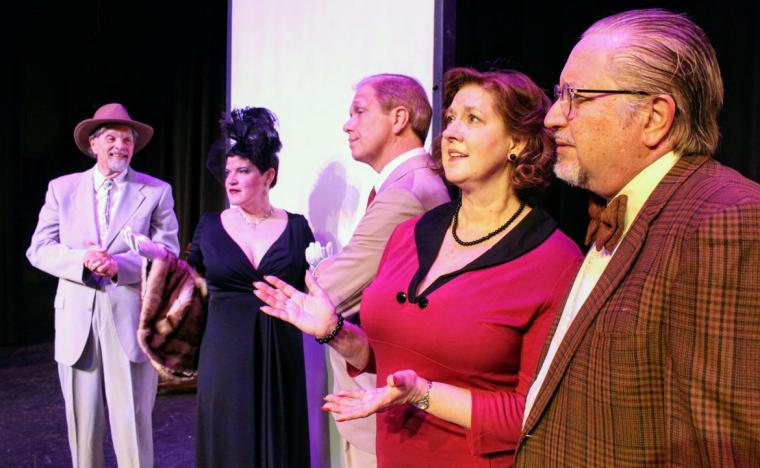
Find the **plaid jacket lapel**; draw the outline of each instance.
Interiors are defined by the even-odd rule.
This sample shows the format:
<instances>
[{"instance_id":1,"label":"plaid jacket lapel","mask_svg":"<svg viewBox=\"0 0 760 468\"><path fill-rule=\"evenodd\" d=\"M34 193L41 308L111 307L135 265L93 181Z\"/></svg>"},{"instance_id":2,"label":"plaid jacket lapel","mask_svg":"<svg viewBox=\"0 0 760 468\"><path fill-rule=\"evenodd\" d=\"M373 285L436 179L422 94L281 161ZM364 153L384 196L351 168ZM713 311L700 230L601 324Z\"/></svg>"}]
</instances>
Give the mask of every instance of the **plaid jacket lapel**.
<instances>
[{"instance_id":1,"label":"plaid jacket lapel","mask_svg":"<svg viewBox=\"0 0 760 468\"><path fill-rule=\"evenodd\" d=\"M643 244L650 224L658 215L679 186L695 171L710 158L706 156L682 157L655 189L639 213L619 246L617 251L586 301L581 308L559 347L527 420L517 448L526 435L532 432L552 398L585 334L609 298L616 290L634 263ZM548 338L542 353L541 363L547 351L550 338Z\"/></svg>"}]
</instances>

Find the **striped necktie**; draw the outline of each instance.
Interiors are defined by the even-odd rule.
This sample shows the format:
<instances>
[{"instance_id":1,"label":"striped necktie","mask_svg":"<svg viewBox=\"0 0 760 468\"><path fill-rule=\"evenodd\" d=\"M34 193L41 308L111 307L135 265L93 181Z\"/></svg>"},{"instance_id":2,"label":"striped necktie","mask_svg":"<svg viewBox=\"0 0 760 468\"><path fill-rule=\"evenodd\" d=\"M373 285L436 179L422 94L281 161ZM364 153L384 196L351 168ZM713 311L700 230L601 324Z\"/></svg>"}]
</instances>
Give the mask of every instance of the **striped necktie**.
<instances>
[{"instance_id":1,"label":"striped necktie","mask_svg":"<svg viewBox=\"0 0 760 468\"><path fill-rule=\"evenodd\" d=\"M103 231L107 234L110 224L111 198L111 191L113 187L114 183L111 179L106 179L103 185L106 191L104 215L105 222Z\"/></svg>"}]
</instances>

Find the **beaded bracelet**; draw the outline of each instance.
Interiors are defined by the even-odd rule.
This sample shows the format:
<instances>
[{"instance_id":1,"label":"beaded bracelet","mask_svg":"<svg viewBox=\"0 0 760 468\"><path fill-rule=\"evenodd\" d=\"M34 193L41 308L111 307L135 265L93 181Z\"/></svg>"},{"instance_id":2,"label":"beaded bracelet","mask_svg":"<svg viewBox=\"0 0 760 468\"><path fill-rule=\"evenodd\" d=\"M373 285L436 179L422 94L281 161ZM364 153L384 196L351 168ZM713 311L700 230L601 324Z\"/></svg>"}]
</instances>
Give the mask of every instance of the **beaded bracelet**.
<instances>
[{"instance_id":1,"label":"beaded bracelet","mask_svg":"<svg viewBox=\"0 0 760 468\"><path fill-rule=\"evenodd\" d=\"M336 337L343 327L344 323L344 319L342 314L338 313L338 322L334 330L323 338L319 338L315 337L316 341L321 344L326 344L333 340Z\"/></svg>"}]
</instances>

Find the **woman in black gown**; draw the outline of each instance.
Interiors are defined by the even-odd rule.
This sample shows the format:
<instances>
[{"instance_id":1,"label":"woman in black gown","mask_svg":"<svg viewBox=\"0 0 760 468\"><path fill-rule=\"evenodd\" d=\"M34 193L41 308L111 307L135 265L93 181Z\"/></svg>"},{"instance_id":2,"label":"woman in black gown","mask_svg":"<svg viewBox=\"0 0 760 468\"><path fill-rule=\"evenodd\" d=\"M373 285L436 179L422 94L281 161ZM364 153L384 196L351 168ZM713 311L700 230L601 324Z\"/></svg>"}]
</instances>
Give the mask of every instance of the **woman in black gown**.
<instances>
[{"instance_id":1,"label":"woman in black gown","mask_svg":"<svg viewBox=\"0 0 760 468\"><path fill-rule=\"evenodd\" d=\"M252 281L261 281L264 275L275 275L303 288L304 274L308 266L303 254L313 236L305 217L271 206L268 193L277 181L278 153L281 147L274 115L265 108L247 108L234 111L221 123L225 138L232 146L225 153L225 187L231 207L220 213L206 213L197 225L188 262L207 279L209 293L208 316L200 352L198 375L197 467L309 467L309 440L303 353L301 332L291 325L258 312L262 302L250 292Z\"/></svg>"}]
</instances>

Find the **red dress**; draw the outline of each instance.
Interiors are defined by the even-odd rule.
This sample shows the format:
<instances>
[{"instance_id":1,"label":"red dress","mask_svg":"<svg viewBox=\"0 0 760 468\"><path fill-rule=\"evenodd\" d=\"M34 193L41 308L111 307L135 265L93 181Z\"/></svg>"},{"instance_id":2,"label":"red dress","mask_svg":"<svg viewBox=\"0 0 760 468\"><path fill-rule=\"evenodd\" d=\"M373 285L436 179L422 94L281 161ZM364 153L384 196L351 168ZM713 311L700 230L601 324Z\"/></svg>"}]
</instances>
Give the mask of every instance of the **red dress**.
<instances>
[{"instance_id":1,"label":"red dress","mask_svg":"<svg viewBox=\"0 0 760 468\"><path fill-rule=\"evenodd\" d=\"M387 375L399 370L412 369L424 378L469 389L472 393L472 428L468 430L433 416L410 405L398 406L377 415L377 464L382 467L450 466L454 467L509 466L521 430L525 396L535 374L538 359L550 327L563 304L564 298L582 260L581 252L572 241L557 229L556 224L545 212L536 208L509 233L483 255L459 271L444 275L418 296L415 291L435 259L452 216L454 204L447 204L399 225L387 244L376 278L362 295L361 322L368 335L379 382L385 382Z\"/></svg>"}]
</instances>

